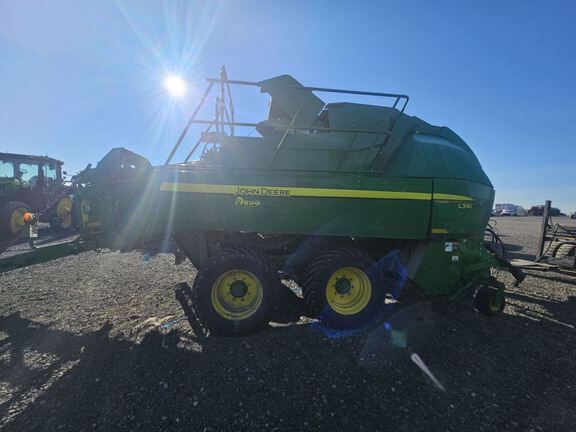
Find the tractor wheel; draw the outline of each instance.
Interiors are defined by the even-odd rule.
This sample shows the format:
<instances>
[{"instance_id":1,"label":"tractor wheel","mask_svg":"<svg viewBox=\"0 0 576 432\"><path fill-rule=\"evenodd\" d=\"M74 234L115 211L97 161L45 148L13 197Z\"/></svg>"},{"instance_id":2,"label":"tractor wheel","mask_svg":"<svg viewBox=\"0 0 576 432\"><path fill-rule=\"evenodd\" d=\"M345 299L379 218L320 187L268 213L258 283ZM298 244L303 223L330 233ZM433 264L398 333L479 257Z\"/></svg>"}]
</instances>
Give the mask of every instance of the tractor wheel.
<instances>
[{"instance_id":1,"label":"tractor wheel","mask_svg":"<svg viewBox=\"0 0 576 432\"><path fill-rule=\"evenodd\" d=\"M24 218L24 213L30 212L30 208L26 203L18 201L12 201L4 204L0 209L0 237L4 239L9 239L18 235L25 225Z\"/></svg>"},{"instance_id":2,"label":"tractor wheel","mask_svg":"<svg viewBox=\"0 0 576 432\"><path fill-rule=\"evenodd\" d=\"M73 204L71 196L65 196L58 201L55 209L54 216L50 221L50 226L55 230L65 230L69 229L72 225L72 206Z\"/></svg>"},{"instance_id":3,"label":"tractor wheel","mask_svg":"<svg viewBox=\"0 0 576 432\"><path fill-rule=\"evenodd\" d=\"M237 335L249 332L267 323L271 312L276 307L278 300L279 277L273 267L263 255L249 248L238 247L224 250L220 254L206 260L200 268L194 282L193 291L194 307L200 319L207 328L216 333L226 335Z\"/></svg>"},{"instance_id":4,"label":"tractor wheel","mask_svg":"<svg viewBox=\"0 0 576 432\"><path fill-rule=\"evenodd\" d=\"M378 311L384 302L386 294L373 262L367 254L355 248L349 247L336 247L327 250L310 263L304 275L303 292L306 307L311 314L334 328L347 329L358 327L368 322Z\"/></svg>"},{"instance_id":5,"label":"tractor wheel","mask_svg":"<svg viewBox=\"0 0 576 432\"><path fill-rule=\"evenodd\" d=\"M490 316L495 316L499 314L504 310L506 302L505 301L505 297L502 295L499 300L497 294L497 289L492 287L486 286L482 286L476 293L474 299L474 306L477 311L485 315Z\"/></svg>"}]
</instances>

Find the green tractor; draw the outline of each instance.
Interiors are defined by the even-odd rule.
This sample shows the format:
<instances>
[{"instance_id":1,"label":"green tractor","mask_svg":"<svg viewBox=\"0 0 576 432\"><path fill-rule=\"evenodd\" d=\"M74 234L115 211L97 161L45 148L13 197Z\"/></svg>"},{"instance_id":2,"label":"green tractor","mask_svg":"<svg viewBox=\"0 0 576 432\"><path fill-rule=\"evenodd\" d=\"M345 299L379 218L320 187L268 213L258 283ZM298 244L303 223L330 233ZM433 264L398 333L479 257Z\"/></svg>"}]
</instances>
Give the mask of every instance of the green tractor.
<instances>
[{"instance_id":1,"label":"green tractor","mask_svg":"<svg viewBox=\"0 0 576 432\"><path fill-rule=\"evenodd\" d=\"M125 149L113 149L94 168L89 167L74 178L74 216L80 236L75 241L0 260L0 272L91 249L107 248L124 251L146 248L151 242L171 239L177 244L176 263L189 259L198 270L193 287L194 308L206 327L221 334L245 334L266 323L274 309L281 307L282 280L292 280L301 286L308 313L335 328L347 329L363 325L378 315L388 296L401 300L408 287L420 295L448 298L474 298L475 309L487 315L496 315L504 309L504 284L491 276L491 268L507 268L520 282L524 276L484 244L484 233L494 201L494 189L470 147L451 130L405 114L408 97L404 95L311 87L305 87L288 74L259 82L228 80L224 68L220 79L209 78L207 90L164 165L152 166L145 158ZM235 85L255 87L271 97L268 118L258 123L236 122L230 88ZM325 103L317 93L380 98L391 101L388 107L345 102ZM213 118L196 119L213 90L218 90ZM186 135L193 124L206 126L194 144L184 150ZM181 163L171 163L176 154L184 155ZM251 133L238 135L239 129L253 128Z\"/></svg>"},{"instance_id":2,"label":"green tractor","mask_svg":"<svg viewBox=\"0 0 576 432\"><path fill-rule=\"evenodd\" d=\"M30 212L39 214L41 222L47 222L56 228L69 228L72 224L71 210L72 206L71 199L66 192L68 188L64 185L62 168L63 162L46 156L36 156L20 154L0 153L0 241L9 241L18 237L26 226L24 215Z\"/></svg>"}]
</instances>

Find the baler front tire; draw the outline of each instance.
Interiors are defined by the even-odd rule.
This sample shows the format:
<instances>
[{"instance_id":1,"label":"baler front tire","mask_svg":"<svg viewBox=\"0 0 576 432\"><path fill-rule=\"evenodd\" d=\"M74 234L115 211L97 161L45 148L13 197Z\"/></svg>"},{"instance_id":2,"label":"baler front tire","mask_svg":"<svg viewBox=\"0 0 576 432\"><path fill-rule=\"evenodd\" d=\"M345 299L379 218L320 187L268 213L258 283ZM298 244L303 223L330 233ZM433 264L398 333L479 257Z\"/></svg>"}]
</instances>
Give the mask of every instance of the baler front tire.
<instances>
[{"instance_id":1,"label":"baler front tire","mask_svg":"<svg viewBox=\"0 0 576 432\"><path fill-rule=\"evenodd\" d=\"M504 295L501 295L498 299L498 293L497 289L489 286L482 286L476 293L474 299L474 306L477 311L487 316L496 316L503 312L506 303Z\"/></svg>"},{"instance_id":2,"label":"baler front tire","mask_svg":"<svg viewBox=\"0 0 576 432\"><path fill-rule=\"evenodd\" d=\"M194 307L202 323L212 332L223 335L238 335L248 333L264 325L268 322L271 313L278 303L279 289L280 282L277 274L270 262L261 254L249 248L239 247L224 250L219 254L208 259L202 264L194 281L193 290Z\"/></svg>"},{"instance_id":3,"label":"baler front tire","mask_svg":"<svg viewBox=\"0 0 576 432\"><path fill-rule=\"evenodd\" d=\"M311 262L304 275L303 292L305 303L309 313L334 328L343 329L350 329L362 326L370 321L380 309L384 303L386 293L383 284L380 280L374 264L370 257L361 250L351 247L335 247L325 251Z\"/></svg>"}]
</instances>

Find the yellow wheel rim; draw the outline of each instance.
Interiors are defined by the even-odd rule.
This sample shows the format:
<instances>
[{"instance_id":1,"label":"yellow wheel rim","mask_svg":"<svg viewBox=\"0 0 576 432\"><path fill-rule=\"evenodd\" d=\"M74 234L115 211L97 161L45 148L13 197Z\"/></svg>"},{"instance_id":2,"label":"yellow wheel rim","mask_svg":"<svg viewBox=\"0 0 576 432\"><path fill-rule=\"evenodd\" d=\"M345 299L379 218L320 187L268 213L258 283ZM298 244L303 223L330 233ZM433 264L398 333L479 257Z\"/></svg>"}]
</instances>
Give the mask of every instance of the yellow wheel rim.
<instances>
[{"instance_id":1,"label":"yellow wheel rim","mask_svg":"<svg viewBox=\"0 0 576 432\"><path fill-rule=\"evenodd\" d=\"M61 222L61 227L66 228L70 227L72 223L72 200L70 197L66 196L59 201L56 209L56 213Z\"/></svg>"},{"instance_id":2,"label":"yellow wheel rim","mask_svg":"<svg viewBox=\"0 0 576 432\"><path fill-rule=\"evenodd\" d=\"M498 297L494 296L490 299L489 305L490 309L495 312L499 310L501 305L501 302L496 298Z\"/></svg>"},{"instance_id":3,"label":"yellow wheel rim","mask_svg":"<svg viewBox=\"0 0 576 432\"><path fill-rule=\"evenodd\" d=\"M12 233L15 234L17 233L25 226L24 215L28 210L25 208L21 207L14 210L10 218L10 228Z\"/></svg>"},{"instance_id":4,"label":"yellow wheel rim","mask_svg":"<svg viewBox=\"0 0 576 432\"><path fill-rule=\"evenodd\" d=\"M212 305L217 313L224 318L232 320L239 320L246 319L253 315L258 309L262 303L263 297L263 289L261 284L257 277L249 271L237 269L233 269L224 273L217 278L212 287L211 294Z\"/></svg>"},{"instance_id":5,"label":"yellow wheel rim","mask_svg":"<svg viewBox=\"0 0 576 432\"><path fill-rule=\"evenodd\" d=\"M83 199L80 206L81 212L82 223L85 225L90 221L90 214L89 216L90 210L90 203L87 199Z\"/></svg>"},{"instance_id":6,"label":"yellow wheel rim","mask_svg":"<svg viewBox=\"0 0 576 432\"><path fill-rule=\"evenodd\" d=\"M370 280L366 273L360 269L355 267L345 267L338 270L332 274L326 287L326 298L329 306L336 312L343 315L353 315L362 311L369 303L372 293L372 288Z\"/></svg>"}]
</instances>

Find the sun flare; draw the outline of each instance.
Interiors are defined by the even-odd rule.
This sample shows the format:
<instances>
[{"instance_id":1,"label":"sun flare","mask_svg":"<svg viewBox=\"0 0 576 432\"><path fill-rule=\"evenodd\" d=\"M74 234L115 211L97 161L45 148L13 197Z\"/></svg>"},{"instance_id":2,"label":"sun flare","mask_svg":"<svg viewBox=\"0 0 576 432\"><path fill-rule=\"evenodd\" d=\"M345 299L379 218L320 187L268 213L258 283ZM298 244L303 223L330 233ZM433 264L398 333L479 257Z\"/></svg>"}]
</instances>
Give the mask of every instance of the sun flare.
<instances>
[{"instance_id":1,"label":"sun flare","mask_svg":"<svg viewBox=\"0 0 576 432\"><path fill-rule=\"evenodd\" d=\"M168 75L164 81L164 87L172 97L179 98L185 95L187 91L187 84L185 80L181 77L176 75Z\"/></svg>"}]
</instances>

